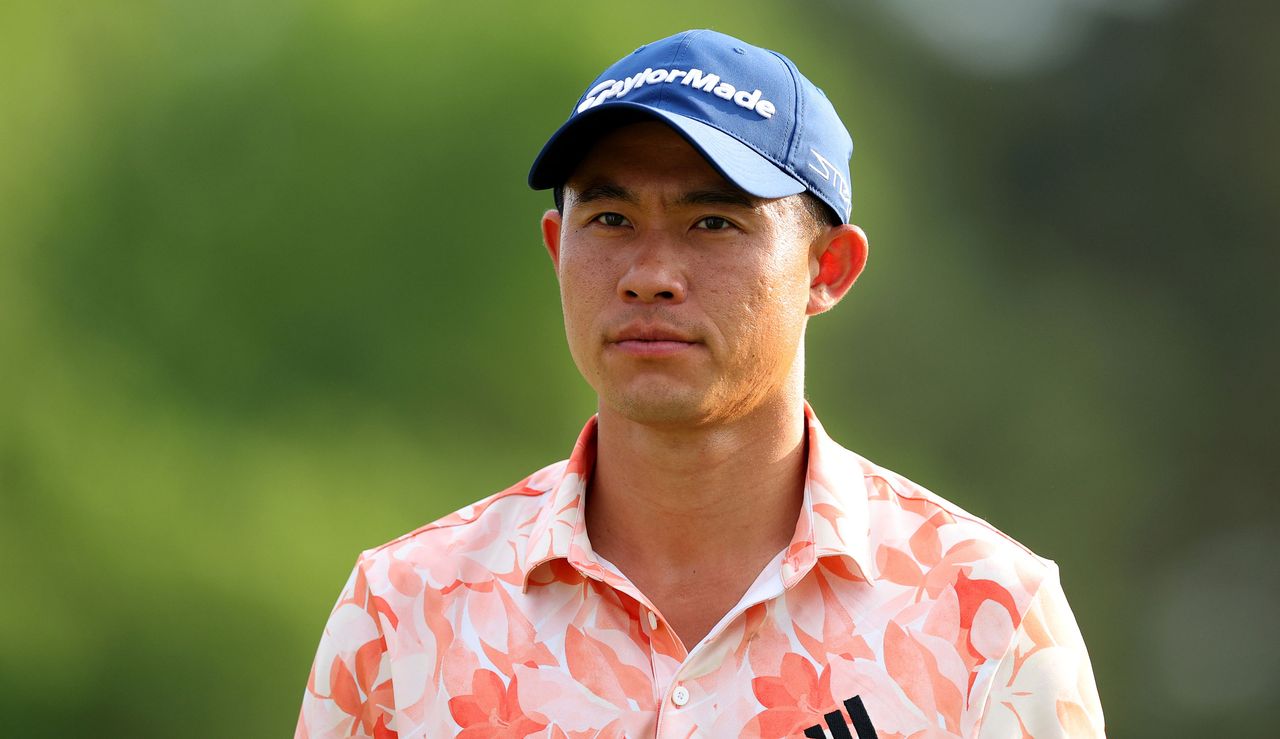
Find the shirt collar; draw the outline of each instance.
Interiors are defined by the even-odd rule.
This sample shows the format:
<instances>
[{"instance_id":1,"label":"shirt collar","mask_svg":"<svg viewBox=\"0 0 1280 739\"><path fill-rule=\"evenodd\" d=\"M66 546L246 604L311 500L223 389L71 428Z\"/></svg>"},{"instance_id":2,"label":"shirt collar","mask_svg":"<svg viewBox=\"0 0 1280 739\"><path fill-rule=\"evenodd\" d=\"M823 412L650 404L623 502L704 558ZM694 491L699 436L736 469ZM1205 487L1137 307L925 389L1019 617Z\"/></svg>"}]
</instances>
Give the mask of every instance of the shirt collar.
<instances>
[{"instance_id":1,"label":"shirt collar","mask_svg":"<svg viewBox=\"0 0 1280 739\"><path fill-rule=\"evenodd\" d=\"M604 582L619 590L632 591L633 585L599 563L592 551L585 527L585 506L586 486L590 479L596 456L597 416L593 415L581 431L569 460L559 465L554 465L527 483L529 487L551 491L534 521L524 559L522 587L526 593L530 585L546 581L534 576L534 572L542 565L557 559L564 559L583 576Z\"/></svg>"},{"instance_id":2,"label":"shirt collar","mask_svg":"<svg viewBox=\"0 0 1280 739\"><path fill-rule=\"evenodd\" d=\"M784 586L790 588L807 574L820 558L836 556L848 558L855 564L864 580L873 580L877 575L870 545L870 522L869 499L873 491L869 489L868 473L872 472L872 464L838 444L827 435L811 406L806 401L804 407L808 446L804 500L794 536L786 551L781 568Z\"/></svg>"},{"instance_id":3,"label":"shirt collar","mask_svg":"<svg viewBox=\"0 0 1280 739\"><path fill-rule=\"evenodd\" d=\"M870 549L867 474L872 471L870 463L828 438L810 405L805 401L804 410L808 447L804 498L794 535L783 556L781 573L786 589L800 581L822 557L838 556L850 559L865 580L877 576ZM585 526L586 486L590 478L596 455L597 416L593 416L583 427L569 459L529 481L529 487L550 491L533 524L523 564L523 589L543 580L532 575L541 565L562 558L583 575L629 591L630 583L599 563L591 549Z\"/></svg>"}]
</instances>

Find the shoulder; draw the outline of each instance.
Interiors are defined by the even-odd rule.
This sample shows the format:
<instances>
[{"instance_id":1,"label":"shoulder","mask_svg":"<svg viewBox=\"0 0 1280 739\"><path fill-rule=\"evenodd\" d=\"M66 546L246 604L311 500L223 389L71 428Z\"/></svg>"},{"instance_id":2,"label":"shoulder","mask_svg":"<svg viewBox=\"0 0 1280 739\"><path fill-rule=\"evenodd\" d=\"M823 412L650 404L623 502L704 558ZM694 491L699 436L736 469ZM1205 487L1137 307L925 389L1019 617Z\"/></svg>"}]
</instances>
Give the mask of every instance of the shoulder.
<instances>
[{"instance_id":1,"label":"shoulder","mask_svg":"<svg viewBox=\"0 0 1280 739\"><path fill-rule=\"evenodd\" d=\"M903 475L858 457L868 497L871 548L881 578L902 585L915 585L936 596L943 590L954 590L964 599L966 590L977 590L989 597L997 593L1014 614L1025 612L1041 584L1056 577L1057 566L992 524Z\"/></svg>"},{"instance_id":2,"label":"shoulder","mask_svg":"<svg viewBox=\"0 0 1280 739\"><path fill-rule=\"evenodd\" d=\"M497 579L517 582L522 575L523 557L529 537L557 484L563 476L567 461L563 460L547 466L504 489L362 553L358 565L369 579L371 589L395 591L410 597L417 595L424 587L441 591L461 585L473 585Z\"/></svg>"}]
</instances>

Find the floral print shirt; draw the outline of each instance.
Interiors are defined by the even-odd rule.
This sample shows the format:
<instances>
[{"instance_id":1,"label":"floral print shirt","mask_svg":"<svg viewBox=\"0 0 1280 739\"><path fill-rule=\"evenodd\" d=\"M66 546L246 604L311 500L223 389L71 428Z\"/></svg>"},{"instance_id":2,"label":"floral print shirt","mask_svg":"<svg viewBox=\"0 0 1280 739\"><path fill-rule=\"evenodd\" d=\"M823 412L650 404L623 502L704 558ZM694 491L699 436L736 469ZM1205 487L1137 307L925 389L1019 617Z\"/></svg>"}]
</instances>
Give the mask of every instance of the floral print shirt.
<instances>
[{"instance_id":1,"label":"floral print shirt","mask_svg":"<svg viewBox=\"0 0 1280 739\"><path fill-rule=\"evenodd\" d=\"M648 600L620 571L593 553L584 524L584 503L595 453L595 418L586 423L569 460L551 465L509 488L360 556L324 630L306 688L296 737L622 738L816 737L886 739L1102 737L1103 720L1088 655L1058 580L1057 568L986 523L897 474L877 466L831 441L806 403L808 454L803 506L793 539L703 641L687 649Z\"/></svg>"}]
</instances>

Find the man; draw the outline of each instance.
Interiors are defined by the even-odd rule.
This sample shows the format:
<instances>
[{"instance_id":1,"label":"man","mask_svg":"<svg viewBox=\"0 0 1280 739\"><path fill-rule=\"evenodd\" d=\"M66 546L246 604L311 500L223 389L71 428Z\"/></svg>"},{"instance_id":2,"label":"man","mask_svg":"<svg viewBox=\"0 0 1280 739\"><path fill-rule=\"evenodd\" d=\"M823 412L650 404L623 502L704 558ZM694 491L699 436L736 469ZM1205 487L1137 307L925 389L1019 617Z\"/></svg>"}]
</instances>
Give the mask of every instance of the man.
<instances>
[{"instance_id":1,"label":"man","mask_svg":"<svg viewBox=\"0 0 1280 739\"><path fill-rule=\"evenodd\" d=\"M555 189L557 206L542 218L542 235L559 280L569 351L600 400L567 461L551 465L510 488L361 556L325 630L306 690L297 736L504 737L1101 737L1102 717L1087 654L1051 563L923 488L840 447L826 435L803 396L803 339L808 318L832 308L851 287L866 261L867 239L850 221L849 136L823 95L782 56L711 31L690 31L644 46L614 64L588 88L533 165L531 186Z\"/></svg>"}]
</instances>

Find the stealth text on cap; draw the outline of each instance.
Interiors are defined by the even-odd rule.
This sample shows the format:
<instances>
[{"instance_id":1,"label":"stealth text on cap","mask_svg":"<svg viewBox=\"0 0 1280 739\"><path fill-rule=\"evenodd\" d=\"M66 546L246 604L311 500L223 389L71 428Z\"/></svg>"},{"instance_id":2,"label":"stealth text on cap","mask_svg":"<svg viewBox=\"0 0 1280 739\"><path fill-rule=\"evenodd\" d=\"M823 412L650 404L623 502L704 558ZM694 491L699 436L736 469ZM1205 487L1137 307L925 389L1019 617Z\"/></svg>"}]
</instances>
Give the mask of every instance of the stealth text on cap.
<instances>
[{"instance_id":1,"label":"stealth text on cap","mask_svg":"<svg viewBox=\"0 0 1280 739\"><path fill-rule=\"evenodd\" d=\"M762 91L757 88L753 91L741 90L722 80L717 74L704 72L696 67L688 70L647 69L623 80L604 80L590 90L577 108L578 113L599 105L612 98L616 99L624 97L630 92L647 84L678 83L729 100L741 107L755 112L765 119L771 118L777 110L771 101L762 98Z\"/></svg>"}]
</instances>

